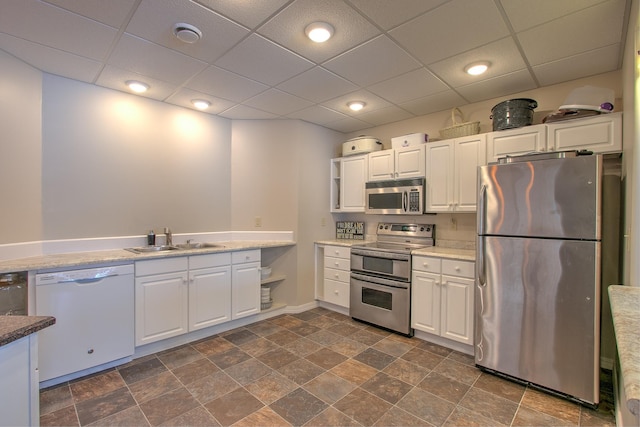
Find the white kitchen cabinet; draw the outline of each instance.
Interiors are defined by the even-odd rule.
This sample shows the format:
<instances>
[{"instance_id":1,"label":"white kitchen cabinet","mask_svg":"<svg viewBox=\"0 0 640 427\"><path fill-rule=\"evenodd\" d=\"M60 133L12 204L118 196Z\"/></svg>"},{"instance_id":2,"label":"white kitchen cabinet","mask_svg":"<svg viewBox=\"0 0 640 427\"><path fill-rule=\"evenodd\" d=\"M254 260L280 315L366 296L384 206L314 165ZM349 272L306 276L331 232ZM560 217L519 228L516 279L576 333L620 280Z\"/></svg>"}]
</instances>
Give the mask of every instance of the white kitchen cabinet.
<instances>
[{"instance_id":1,"label":"white kitchen cabinet","mask_svg":"<svg viewBox=\"0 0 640 427\"><path fill-rule=\"evenodd\" d=\"M375 152L369 154L368 175L368 181L378 181L421 177L425 178L425 146L423 144L402 148L392 149Z\"/></svg>"},{"instance_id":2,"label":"white kitchen cabinet","mask_svg":"<svg viewBox=\"0 0 640 427\"><path fill-rule=\"evenodd\" d=\"M547 142L550 150L555 151L578 150L586 149L597 153L622 152L622 112L605 114L592 117L558 122L547 124Z\"/></svg>"},{"instance_id":3,"label":"white kitchen cabinet","mask_svg":"<svg viewBox=\"0 0 640 427\"><path fill-rule=\"evenodd\" d=\"M38 333L32 334L0 347L0 378L2 378L2 386L0 390L0 426L39 426L39 393L38 360Z\"/></svg>"},{"instance_id":4,"label":"white kitchen cabinet","mask_svg":"<svg viewBox=\"0 0 640 427\"><path fill-rule=\"evenodd\" d=\"M350 288L350 248L342 246L326 246L324 250L323 291L324 301L343 307L349 308Z\"/></svg>"},{"instance_id":5,"label":"white kitchen cabinet","mask_svg":"<svg viewBox=\"0 0 640 427\"><path fill-rule=\"evenodd\" d=\"M180 335L188 332L189 322L188 275L188 257L182 257L169 258L136 262L135 295L135 342L138 346Z\"/></svg>"},{"instance_id":6,"label":"white kitchen cabinet","mask_svg":"<svg viewBox=\"0 0 640 427\"><path fill-rule=\"evenodd\" d=\"M368 155L356 155L331 160L331 167L330 212L364 212L365 208L365 185L368 174Z\"/></svg>"},{"instance_id":7,"label":"white kitchen cabinet","mask_svg":"<svg viewBox=\"0 0 640 427\"><path fill-rule=\"evenodd\" d=\"M473 345L474 281L474 262L423 256L413 256L412 285L412 305L411 318L412 328L465 344Z\"/></svg>"},{"instance_id":8,"label":"white kitchen cabinet","mask_svg":"<svg viewBox=\"0 0 640 427\"><path fill-rule=\"evenodd\" d=\"M260 250L247 250L249 251L232 252L232 293L231 297L232 319L240 318L259 313L261 309L260 296Z\"/></svg>"},{"instance_id":9,"label":"white kitchen cabinet","mask_svg":"<svg viewBox=\"0 0 640 427\"><path fill-rule=\"evenodd\" d=\"M231 270L231 253L224 253L189 256L189 285L188 294L189 306L188 310L189 316L189 332L232 320L231 311L231 289L232 285Z\"/></svg>"},{"instance_id":10,"label":"white kitchen cabinet","mask_svg":"<svg viewBox=\"0 0 640 427\"><path fill-rule=\"evenodd\" d=\"M429 143L426 144L426 180L427 188L425 196L425 212L472 212L476 211L477 195L477 167L486 164L486 135L482 134Z\"/></svg>"},{"instance_id":11,"label":"white kitchen cabinet","mask_svg":"<svg viewBox=\"0 0 640 427\"><path fill-rule=\"evenodd\" d=\"M546 125L540 123L539 125L527 126L520 128L491 132L487 134L487 162L492 163L497 162L500 157L513 156L536 152L542 152L547 150L547 136Z\"/></svg>"}]
</instances>

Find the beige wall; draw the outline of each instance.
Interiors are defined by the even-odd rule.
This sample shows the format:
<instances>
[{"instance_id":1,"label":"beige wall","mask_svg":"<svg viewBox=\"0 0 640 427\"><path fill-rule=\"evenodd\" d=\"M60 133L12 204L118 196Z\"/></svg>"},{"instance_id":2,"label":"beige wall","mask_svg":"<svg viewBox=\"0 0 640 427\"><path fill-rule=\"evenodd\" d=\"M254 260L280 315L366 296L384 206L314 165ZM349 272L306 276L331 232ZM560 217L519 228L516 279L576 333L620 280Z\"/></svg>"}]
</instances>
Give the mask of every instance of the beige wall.
<instances>
[{"instance_id":1,"label":"beige wall","mask_svg":"<svg viewBox=\"0 0 640 427\"><path fill-rule=\"evenodd\" d=\"M45 74L43 88L43 131L42 156L44 240L56 239L132 235L142 235L152 228L158 232L168 225L176 233L229 230L231 225L230 188L231 124L229 120L72 80Z\"/></svg>"},{"instance_id":2,"label":"beige wall","mask_svg":"<svg viewBox=\"0 0 640 427\"><path fill-rule=\"evenodd\" d=\"M0 239L0 244L36 240L40 240L42 234L41 181L41 119L42 73L7 54L0 50Z\"/></svg>"}]
</instances>

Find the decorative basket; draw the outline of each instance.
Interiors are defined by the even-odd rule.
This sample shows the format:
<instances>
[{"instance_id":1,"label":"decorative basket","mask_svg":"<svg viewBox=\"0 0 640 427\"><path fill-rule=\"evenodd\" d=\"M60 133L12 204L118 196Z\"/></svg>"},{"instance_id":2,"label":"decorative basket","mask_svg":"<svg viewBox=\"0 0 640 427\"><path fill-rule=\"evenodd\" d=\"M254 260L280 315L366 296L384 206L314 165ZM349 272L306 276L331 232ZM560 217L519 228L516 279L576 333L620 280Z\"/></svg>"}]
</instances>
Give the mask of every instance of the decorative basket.
<instances>
[{"instance_id":1,"label":"decorative basket","mask_svg":"<svg viewBox=\"0 0 640 427\"><path fill-rule=\"evenodd\" d=\"M441 137L445 139L460 137L464 136L473 135L480 133L480 121L458 123L456 120L456 112L458 113L461 119L464 119L461 110L456 107L451 110L452 121L453 125L449 127L441 129L439 132Z\"/></svg>"}]
</instances>

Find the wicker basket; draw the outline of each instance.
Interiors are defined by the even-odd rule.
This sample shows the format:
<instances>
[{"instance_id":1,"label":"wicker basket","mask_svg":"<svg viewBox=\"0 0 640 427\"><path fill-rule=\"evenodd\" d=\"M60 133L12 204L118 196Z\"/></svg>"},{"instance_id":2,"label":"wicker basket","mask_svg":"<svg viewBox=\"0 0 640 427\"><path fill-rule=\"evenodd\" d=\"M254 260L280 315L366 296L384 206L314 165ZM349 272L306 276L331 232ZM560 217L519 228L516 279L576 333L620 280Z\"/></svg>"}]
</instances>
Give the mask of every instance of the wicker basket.
<instances>
[{"instance_id":1,"label":"wicker basket","mask_svg":"<svg viewBox=\"0 0 640 427\"><path fill-rule=\"evenodd\" d=\"M459 108L456 107L451 110L452 121L453 125L449 127L441 129L439 132L441 137L445 139L460 137L464 136L473 135L480 133L480 121L468 122L460 123L456 122L456 112L458 113L461 119L463 119L463 114Z\"/></svg>"}]
</instances>

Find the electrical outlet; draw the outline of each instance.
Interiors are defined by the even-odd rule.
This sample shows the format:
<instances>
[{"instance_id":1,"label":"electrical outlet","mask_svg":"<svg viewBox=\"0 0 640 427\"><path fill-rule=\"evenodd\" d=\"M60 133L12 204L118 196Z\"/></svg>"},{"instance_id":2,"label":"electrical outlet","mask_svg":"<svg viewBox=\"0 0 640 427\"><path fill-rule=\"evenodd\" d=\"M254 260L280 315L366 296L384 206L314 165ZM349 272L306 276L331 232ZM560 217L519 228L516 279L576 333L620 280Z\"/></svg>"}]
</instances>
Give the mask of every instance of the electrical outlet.
<instances>
[{"instance_id":1,"label":"electrical outlet","mask_svg":"<svg viewBox=\"0 0 640 427\"><path fill-rule=\"evenodd\" d=\"M321 226L324 227L326 226L326 218L324 217L322 217L320 223Z\"/></svg>"},{"instance_id":2,"label":"electrical outlet","mask_svg":"<svg viewBox=\"0 0 640 427\"><path fill-rule=\"evenodd\" d=\"M255 227L262 227L262 218L260 217L255 217Z\"/></svg>"}]
</instances>

